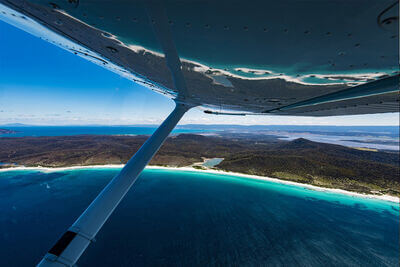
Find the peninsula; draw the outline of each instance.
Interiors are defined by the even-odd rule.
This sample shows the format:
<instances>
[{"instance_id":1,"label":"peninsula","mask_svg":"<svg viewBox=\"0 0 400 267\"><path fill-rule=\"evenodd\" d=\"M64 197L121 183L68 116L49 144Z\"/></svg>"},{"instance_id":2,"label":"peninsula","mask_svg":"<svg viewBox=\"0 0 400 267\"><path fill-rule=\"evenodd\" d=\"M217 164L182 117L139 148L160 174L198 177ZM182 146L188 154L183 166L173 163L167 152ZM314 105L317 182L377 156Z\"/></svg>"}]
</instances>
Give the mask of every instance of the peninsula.
<instances>
[{"instance_id":1,"label":"peninsula","mask_svg":"<svg viewBox=\"0 0 400 267\"><path fill-rule=\"evenodd\" d=\"M152 165L170 167L183 167L192 166L198 168L207 168L197 164L207 158L224 158L220 163L210 168L216 170L269 177L327 188L333 188L367 194L384 194L400 197L399 158L399 152L367 151L336 145L314 142L304 139L298 139L291 141L283 141L269 135L239 134L208 135L194 134L181 134L169 137L163 146L150 163ZM74 136L0 138L0 168L23 166L33 167L37 166L50 167L89 166L96 165L123 164L135 153L148 137L143 135L137 136L78 135Z\"/></svg>"}]
</instances>

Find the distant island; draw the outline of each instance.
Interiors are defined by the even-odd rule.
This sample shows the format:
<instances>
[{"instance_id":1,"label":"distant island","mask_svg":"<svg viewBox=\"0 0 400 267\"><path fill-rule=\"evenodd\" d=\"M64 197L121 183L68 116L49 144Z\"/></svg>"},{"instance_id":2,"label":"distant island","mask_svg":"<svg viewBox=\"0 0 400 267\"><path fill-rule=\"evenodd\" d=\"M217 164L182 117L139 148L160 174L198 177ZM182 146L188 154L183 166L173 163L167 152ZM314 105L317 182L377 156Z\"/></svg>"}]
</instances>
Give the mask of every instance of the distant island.
<instances>
[{"instance_id":1,"label":"distant island","mask_svg":"<svg viewBox=\"0 0 400 267\"><path fill-rule=\"evenodd\" d=\"M313 142L302 138L291 141L283 141L274 136L255 134L229 134L182 134L169 137L163 146L150 163L150 165L175 167L192 166L196 168L208 168L198 164L206 158L224 158L220 163L210 168L225 171L270 177L328 188L332 188L368 194L386 194L394 196L400 196L400 183L399 152L368 151L350 148L338 145ZM0 168L19 166L65 167L74 166L117 164L124 164L135 153L148 137L143 135L138 136L77 135L71 136L4 138L0 138Z\"/></svg>"}]
</instances>

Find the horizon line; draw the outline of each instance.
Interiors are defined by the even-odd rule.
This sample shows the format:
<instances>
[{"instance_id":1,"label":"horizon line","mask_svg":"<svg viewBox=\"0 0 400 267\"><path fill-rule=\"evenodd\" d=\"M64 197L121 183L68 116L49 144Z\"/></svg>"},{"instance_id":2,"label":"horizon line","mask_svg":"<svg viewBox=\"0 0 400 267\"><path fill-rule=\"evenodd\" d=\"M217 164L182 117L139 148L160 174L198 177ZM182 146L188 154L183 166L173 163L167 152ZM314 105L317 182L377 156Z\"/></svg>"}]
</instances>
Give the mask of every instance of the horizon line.
<instances>
[{"instance_id":1,"label":"horizon line","mask_svg":"<svg viewBox=\"0 0 400 267\"><path fill-rule=\"evenodd\" d=\"M399 127L399 124L395 125L340 125L336 124L322 125L324 124L319 125L313 124L314 125L306 124L247 124L249 125L243 124L215 124L193 123L188 123L186 124L178 124L177 127L182 126L238 126L245 127L266 126L264 127L273 126L282 126L317 127ZM103 126L114 127L118 126L120 127L141 126L155 126L157 127L161 124L147 124L143 123L131 124L64 124L60 125L54 124L35 124L13 123L7 124L0 124L0 127L19 127L27 126L25 127L34 126L60 127L67 126Z\"/></svg>"}]
</instances>

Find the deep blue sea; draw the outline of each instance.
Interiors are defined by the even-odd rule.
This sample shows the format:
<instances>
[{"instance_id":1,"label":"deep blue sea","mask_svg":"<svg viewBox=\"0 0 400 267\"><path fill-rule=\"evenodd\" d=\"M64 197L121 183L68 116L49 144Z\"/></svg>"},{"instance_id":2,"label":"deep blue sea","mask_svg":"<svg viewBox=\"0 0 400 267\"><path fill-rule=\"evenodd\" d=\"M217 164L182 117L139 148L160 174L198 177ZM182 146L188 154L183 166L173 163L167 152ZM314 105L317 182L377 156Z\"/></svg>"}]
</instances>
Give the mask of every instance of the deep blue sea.
<instances>
[{"instance_id":1,"label":"deep blue sea","mask_svg":"<svg viewBox=\"0 0 400 267\"><path fill-rule=\"evenodd\" d=\"M0 128L4 128L6 129L15 131L15 133L5 134L0 134L0 137L14 137L37 136L56 136L79 135L87 134L88 135L149 135L153 133L157 128L157 126L1 126ZM201 129L175 129L171 132L174 134L185 133L192 133L205 132Z\"/></svg>"},{"instance_id":2,"label":"deep blue sea","mask_svg":"<svg viewBox=\"0 0 400 267\"><path fill-rule=\"evenodd\" d=\"M97 241L90 245L79 261L77 266L398 266L399 254L399 204L377 200L358 198L338 194L308 190L301 187L236 177L185 171L149 169L144 172L97 236ZM117 173L119 169L83 169L53 172L25 171L0 171L0 266L34 266L82 212L111 178Z\"/></svg>"}]
</instances>

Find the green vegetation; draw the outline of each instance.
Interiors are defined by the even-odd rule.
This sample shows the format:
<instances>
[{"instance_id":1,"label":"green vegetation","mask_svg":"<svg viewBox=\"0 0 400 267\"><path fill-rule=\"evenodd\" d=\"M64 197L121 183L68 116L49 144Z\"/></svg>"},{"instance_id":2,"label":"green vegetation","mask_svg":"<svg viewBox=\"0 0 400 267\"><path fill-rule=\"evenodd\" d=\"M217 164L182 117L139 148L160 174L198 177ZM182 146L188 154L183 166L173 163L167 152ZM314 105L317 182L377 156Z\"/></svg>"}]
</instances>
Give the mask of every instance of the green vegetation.
<instances>
[{"instance_id":1,"label":"green vegetation","mask_svg":"<svg viewBox=\"0 0 400 267\"><path fill-rule=\"evenodd\" d=\"M205 170L208 169L204 167L199 165L193 165L192 167L195 169Z\"/></svg>"}]
</instances>

